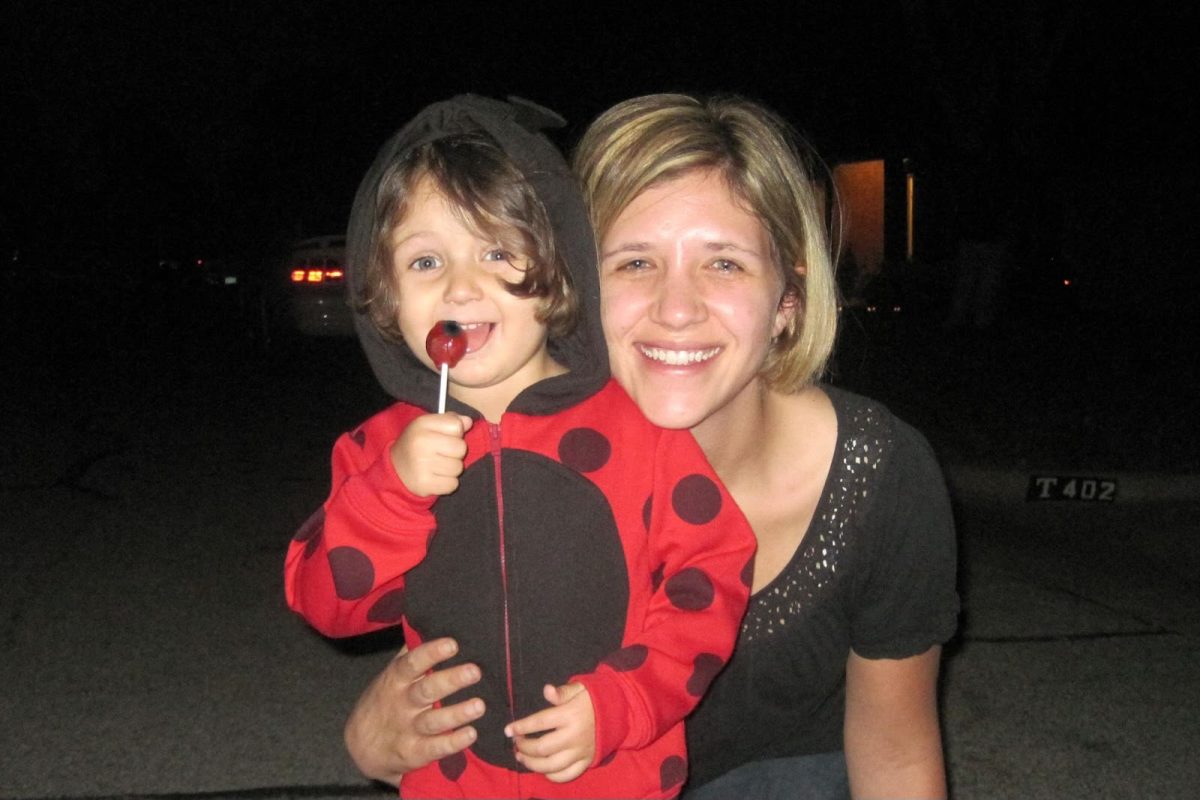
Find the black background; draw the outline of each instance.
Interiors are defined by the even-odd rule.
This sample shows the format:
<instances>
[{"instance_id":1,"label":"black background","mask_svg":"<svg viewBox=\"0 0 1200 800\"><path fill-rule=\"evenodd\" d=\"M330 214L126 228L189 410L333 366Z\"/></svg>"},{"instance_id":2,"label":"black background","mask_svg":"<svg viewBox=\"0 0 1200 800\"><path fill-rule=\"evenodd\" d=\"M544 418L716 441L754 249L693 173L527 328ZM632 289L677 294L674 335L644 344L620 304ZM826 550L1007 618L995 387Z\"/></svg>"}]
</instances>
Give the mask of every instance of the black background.
<instances>
[{"instance_id":1,"label":"black background","mask_svg":"<svg viewBox=\"0 0 1200 800\"><path fill-rule=\"evenodd\" d=\"M1042 3L850 2L749 3L728 7L683 3L627 4L415 2L30 2L6 3L0 55L0 132L2 196L0 231L5 253L32 264L123 270L170 255L258 258L289 238L342 230L354 186L382 140L423 105L454 93L519 94L559 110L571 123L558 139L568 149L590 119L617 100L652 91L736 92L761 100L784 114L828 161L885 155L912 158L942 196L944 243L973 213L1009 230L1023 270L1058 270L1082 282L1094 306L1134 285L1147 288L1138 301L1177 303L1179 290L1194 288L1194 63L1184 37L1195 12L1132 2L1101 11L1083 2Z\"/></svg>"}]
</instances>

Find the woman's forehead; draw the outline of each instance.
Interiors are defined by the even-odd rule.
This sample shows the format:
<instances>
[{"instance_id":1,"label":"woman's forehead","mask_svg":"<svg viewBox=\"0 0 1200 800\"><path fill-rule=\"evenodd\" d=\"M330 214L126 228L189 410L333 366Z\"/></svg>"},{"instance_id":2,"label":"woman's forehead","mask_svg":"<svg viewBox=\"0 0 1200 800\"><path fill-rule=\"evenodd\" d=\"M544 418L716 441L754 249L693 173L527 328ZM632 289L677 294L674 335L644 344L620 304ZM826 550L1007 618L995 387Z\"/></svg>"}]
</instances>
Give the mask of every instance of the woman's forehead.
<instances>
[{"instance_id":1,"label":"woman's forehead","mask_svg":"<svg viewBox=\"0 0 1200 800\"><path fill-rule=\"evenodd\" d=\"M633 199L614 220L605 235L604 249L642 245L686 237L700 242L711 249L730 248L759 251L767 233L760 220L731 189L723 176L715 172L707 171L687 174L649 186Z\"/></svg>"}]
</instances>

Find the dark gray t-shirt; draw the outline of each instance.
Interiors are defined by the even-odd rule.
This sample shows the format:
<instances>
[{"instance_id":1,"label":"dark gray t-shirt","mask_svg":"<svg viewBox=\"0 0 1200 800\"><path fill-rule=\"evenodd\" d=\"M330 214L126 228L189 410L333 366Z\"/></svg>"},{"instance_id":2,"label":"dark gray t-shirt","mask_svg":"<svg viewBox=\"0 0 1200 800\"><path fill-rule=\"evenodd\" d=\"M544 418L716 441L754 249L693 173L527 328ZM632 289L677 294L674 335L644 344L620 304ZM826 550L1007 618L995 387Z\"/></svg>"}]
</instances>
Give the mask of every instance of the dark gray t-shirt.
<instances>
[{"instance_id":1,"label":"dark gray t-shirt","mask_svg":"<svg viewBox=\"0 0 1200 800\"><path fill-rule=\"evenodd\" d=\"M864 658L902 658L916 655L950 638L955 631L959 606L956 590L956 543L951 509L942 473L925 438L876 401L830 387L823 387L835 407L838 426L837 445L823 492L808 531L790 562L771 583L752 596L733 656L686 724L692 788L750 761L833 751L843 747L846 660L851 649Z\"/></svg>"}]
</instances>

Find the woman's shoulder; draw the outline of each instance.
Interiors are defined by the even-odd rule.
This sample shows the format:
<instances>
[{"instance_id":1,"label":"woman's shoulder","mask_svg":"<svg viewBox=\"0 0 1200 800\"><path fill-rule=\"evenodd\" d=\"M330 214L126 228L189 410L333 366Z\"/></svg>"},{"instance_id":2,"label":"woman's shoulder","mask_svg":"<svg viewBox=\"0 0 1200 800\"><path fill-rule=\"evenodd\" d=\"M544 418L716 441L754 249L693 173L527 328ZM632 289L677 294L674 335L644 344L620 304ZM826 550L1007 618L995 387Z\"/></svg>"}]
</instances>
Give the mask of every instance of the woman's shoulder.
<instances>
[{"instance_id":1,"label":"woman's shoulder","mask_svg":"<svg viewBox=\"0 0 1200 800\"><path fill-rule=\"evenodd\" d=\"M916 473L924 478L941 477L941 472L931 445L920 431L899 417L882 401L828 384L821 384L819 388L828 396L837 416L838 430L838 452L851 459L858 458L881 475L893 474L898 471L909 475Z\"/></svg>"},{"instance_id":2,"label":"woman's shoulder","mask_svg":"<svg viewBox=\"0 0 1200 800\"><path fill-rule=\"evenodd\" d=\"M818 387L830 400L838 416L839 423L846 422L853 423L851 433L866 429L886 429L899 420L883 402L832 384L822 383Z\"/></svg>"}]
</instances>

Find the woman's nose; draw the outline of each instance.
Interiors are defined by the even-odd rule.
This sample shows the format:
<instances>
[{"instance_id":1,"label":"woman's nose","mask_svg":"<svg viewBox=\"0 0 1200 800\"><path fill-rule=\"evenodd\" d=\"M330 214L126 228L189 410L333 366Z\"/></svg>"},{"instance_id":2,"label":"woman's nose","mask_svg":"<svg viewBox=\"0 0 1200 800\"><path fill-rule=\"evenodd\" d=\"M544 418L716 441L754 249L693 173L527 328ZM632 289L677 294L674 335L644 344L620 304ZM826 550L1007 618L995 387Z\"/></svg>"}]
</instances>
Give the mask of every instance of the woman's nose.
<instances>
[{"instance_id":1,"label":"woman's nose","mask_svg":"<svg viewBox=\"0 0 1200 800\"><path fill-rule=\"evenodd\" d=\"M657 295L650 313L655 322L671 328L684 327L702 321L707 318L707 310L701 288L697 284L694 276L684 271L669 270L656 287Z\"/></svg>"}]
</instances>

